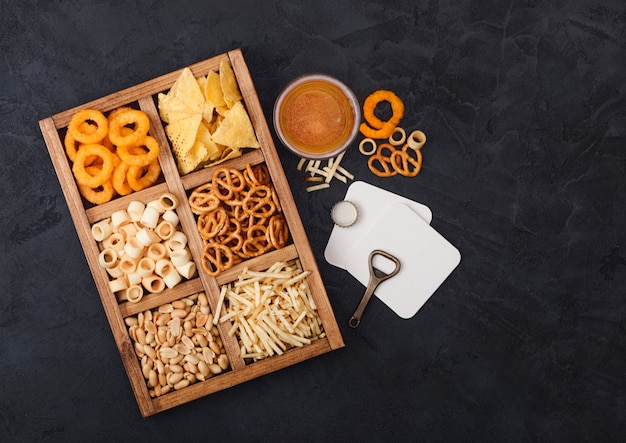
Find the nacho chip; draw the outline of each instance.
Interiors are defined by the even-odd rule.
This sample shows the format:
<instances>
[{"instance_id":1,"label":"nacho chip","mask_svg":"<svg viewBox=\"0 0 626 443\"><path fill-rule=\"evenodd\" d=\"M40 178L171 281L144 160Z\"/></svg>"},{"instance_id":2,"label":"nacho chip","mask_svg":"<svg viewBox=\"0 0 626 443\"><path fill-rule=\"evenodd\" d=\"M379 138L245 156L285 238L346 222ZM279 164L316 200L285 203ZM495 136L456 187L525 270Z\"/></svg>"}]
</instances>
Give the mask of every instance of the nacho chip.
<instances>
[{"instance_id":1,"label":"nacho chip","mask_svg":"<svg viewBox=\"0 0 626 443\"><path fill-rule=\"evenodd\" d=\"M225 59L220 62L219 74L220 82L224 100L229 108L232 108L236 102L240 101L242 98L234 73L230 65Z\"/></svg>"},{"instance_id":2,"label":"nacho chip","mask_svg":"<svg viewBox=\"0 0 626 443\"><path fill-rule=\"evenodd\" d=\"M202 121L198 129L196 140L204 145L207 151L203 160L206 162L219 157L222 150L213 140L210 132L206 125Z\"/></svg>"},{"instance_id":3,"label":"nacho chip","mask_svg":"<svg viewBox=\"0 0 626 443\"><path fill-rule=\"evenodd\" d=\"M180 98L188 106L193 109L198 109L205 100L204 96L196 79L189 68L184 68L167 95L170 96Z\"/></svg>"},{"instance_id":4,"label":"nacho chip","mask_svg":"<svg viewBox=\"0 0 626 443\"><path fill-rule=\"evenodd\" d=\"M204 95L207 101L208 101L216 108L222 107L226 106L220 82L220 77L218 73L214 71L210 71L207 76L207 80L204 91Z\"/></svg>"},{"instance_id":5,"label":"nacho chip","mask_svg":"<svg viewBox=\"0 0 626 443\"><path fill-rule=\"evenodd\" d=\"M242 155L241 148L260 148L249 117L242 102L242 97L232 68L226 60L222 60L219 71L211 71L206 75L196 79L189 68L184 69L167 94L162 93L158 94L158 108L161 119L166 123L165 131L171 143L180 174L186 174L204 166L214 165Z\"/></svg>"},{"instance_id":6,"label":"nacho chip","mask_svg":"<svg viewBox=\"0 0 626 443\"><path fill-rule=\"evenodd\" d=\"M165 127L165 131L172 145L174 154L178 161L179 171L183 174L193 171L200 163L206 155L206 149L199 158L197 152L191 152L196 142L197 135L202 119L202 114L196 114L189 117L172 122Z\"/></svg>"},{"instance_id":7,"label":"nacho chip","mask_svg":"<svg viewBox=\"0 0 626 443\"><path fill-rule=\"evenodd\" d=\"M232 109L230 109L213 134L213 140L217 143L233 148L241 148L245 147L252 148L259 148L260 146L255 134L249 117L240 100L234 104Z\"/></svg>"},{"instance_id":8,"label":"nacho chip","mask_svg":"<svg viewBox=\"0 0 626 443\"><path fill-rule=\"evenodd\" d=\"M221 153L220 157L217 158L213 160L213 161L210 165L206 165L206 167L210 166L214 166L227 161L228 160L238 157L242 155L242 152L238 149L233 149L226 147L225 147Z\"/></svg>"}]
</instances>

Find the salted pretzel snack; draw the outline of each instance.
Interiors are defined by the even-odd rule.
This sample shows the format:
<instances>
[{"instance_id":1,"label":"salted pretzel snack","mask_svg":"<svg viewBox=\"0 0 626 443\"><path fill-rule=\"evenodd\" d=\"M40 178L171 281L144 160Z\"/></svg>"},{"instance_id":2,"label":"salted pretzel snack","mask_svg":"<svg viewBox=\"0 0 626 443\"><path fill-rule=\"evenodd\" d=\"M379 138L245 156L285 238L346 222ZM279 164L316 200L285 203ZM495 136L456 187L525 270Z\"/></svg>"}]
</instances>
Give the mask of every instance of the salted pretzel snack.
<instances>
[{"instance_id":1,"label":"salted pretzel snack","mask_svg":"<svg viewBox=\"0 0 626 443\"><path fill-rule=\"evenodd\" d=\"M244 260L258 256L268 251L286 246L290 238L289 230L280 205L267 168L265 164L253 165L248 164L242 171L232 168L220 167L215 170L210 182L194 188L190 193L188 199L192 211L197 217L197 226L204 243L202 268L211 276L217 276L223 271Z\"/></svg>"},{"instance_id":2,"label":"salted pretzel snack","mask_svg":"<svg viewBox=\"0 0 626 443\"><path fill-rule=\"evenodd\" d=\"M232 267L234 263L234 257L232 251L225 245L215 242L207 242L203 249L201 266L208 275L217 276L223 271Z\"/></svg>"},{"instance_id":3,"label":"salted pretzel snack","mask_svg":"<svg viewBox=\"0 0 626 443\"><path fill-rule=\"evenodd\" d=\"M72 116L64 138L65 151L72 164L72 171L76 179L79 191L86 200L96 205L106 203L117 195L127 195L134 191L139 191L148 187L158 180L161 170L158 158L160 148L157 140L148 135L150 124L148 116L142 111L127 107L121 107L111 111L105 116L101 111L93 109L80 110ZM99 169L90 166L102 165Z\"/></svg>"},{"instance_id":4,"label":"salted pretzel snack","mask_svg":"<svg viewBox=\"0 0 626 443\"><path fill-rule=\"evenodd\" d=\"M407 177L413 177L420 173L422 162L422 155L420 150L413 149L406 143L401 150L397 150L391 154L390 159L391 159L391 163L398 172L400 174ZM415 158L411 155L415 154Z\"/></svg>"},{"instance_id":5,"label":"salted pretzel snack","mask_svg":"<svg viewBox=\"0 0 626 443\"><path fill-rule=\"evenodd\" d=\"M378 146L375 154L371 155L368 159L368 167L374 174L380 177L392 177L399 173L392 163L391 156L396 150L391 144L383 143ZM389 150L389 155L385 155L385 150Z\"/></svg>"},{"instance_id":6,"label":"salted pretzel snack","mask_svg":"<svg viewBox=\"0 0 626 443\"><path fill-rule=\"evenodd\" d=\"M239 192L243 190L246 184L243 174L238 170L230 168L222 167L216 170L213 176L212 183L212 188L213 194L221 200L225 201L232 200L237 192Z\"/></svg>"},{"instance_id":7,"label":"salted pretzel snack","mask_svg":"<svg viewBox=\"0 0 626 443\"><path fill-rule=\"evenodd\" d=\"M368 159L368 167L374 174L380 177L391 177L399 174L406 177L414 177L419 174L422 164L422 155L420 150L412 148L410 145L406 144L400 149L388 143L383 143L378 146L375 154L371 155Z\"/></svg>"}]
</instances>

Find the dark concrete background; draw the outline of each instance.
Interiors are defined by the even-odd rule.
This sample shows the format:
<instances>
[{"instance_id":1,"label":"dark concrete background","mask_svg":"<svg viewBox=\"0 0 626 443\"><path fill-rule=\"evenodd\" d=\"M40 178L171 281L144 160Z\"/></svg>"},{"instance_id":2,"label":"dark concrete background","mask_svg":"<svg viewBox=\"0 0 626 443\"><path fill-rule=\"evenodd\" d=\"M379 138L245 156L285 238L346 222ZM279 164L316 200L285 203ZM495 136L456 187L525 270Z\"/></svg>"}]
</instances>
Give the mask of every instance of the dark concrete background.
<instances>
[{"instance_id":1,"label":"dark concrete background","mask_svg":"<svg viewBox=\"0 0 626 443\"><path fill-rule=\"evenodd\" d=\"M0 1L0 251L0 441L619 441L626 430L626 76L626 8L621 0L527 1L222 1ZM38 126L38 120L237 47L242 48L268 119L278 90L296 75L319 70L339 77L353 88L360 100L377 88L391 89L404 99L407 111L402 126L427 132L423 170L417 178L378 179L368 171L364 157L353 147L342 164L360 179L426 204L433 210L433 226L462 252L461 265L414 318L404 321L374 298L358 331L345 324L364 290L349 274L326 263L322 255L331 229L327 210L348 188L335 180L329 190L307 194L295 168L297 159L281 148L280 154L346 342L347 347L149 418L140 416Z\"/></svg>"}]
</instances>

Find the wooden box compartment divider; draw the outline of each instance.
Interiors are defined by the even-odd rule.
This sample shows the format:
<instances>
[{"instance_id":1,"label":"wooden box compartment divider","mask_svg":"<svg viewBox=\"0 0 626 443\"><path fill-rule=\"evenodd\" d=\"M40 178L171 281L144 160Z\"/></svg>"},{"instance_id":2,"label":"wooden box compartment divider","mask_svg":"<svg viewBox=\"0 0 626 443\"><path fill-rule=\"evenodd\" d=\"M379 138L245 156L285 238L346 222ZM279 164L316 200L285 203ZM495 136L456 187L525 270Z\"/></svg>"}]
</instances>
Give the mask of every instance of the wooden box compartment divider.
<instances>
[{"instance_id":1,"label":"wooden box compartment divider","mask_svg":"<svg viewBox=\"0 0 626 443\"><path fill-rule=\"evenodd\" d=\"M92 234L91 225L126 207L133 200L148 202L167 192L173 194L179 201L177 213L193 259L197 265L201 262L203 243L188 201L188 191L210 181L217 165L181 176L164 130L155 101L158 93L168 91L183 70L181 69L41 120L40 127L95 283L141 414L146 417L336 349L343 347L344 343L307 237L279 158L250 74L240 48L189 66L195 77L206 75L211 70L218 71L221 60L227 60L234 71L245 106L260 144L260 149L246 150L243 155L218 165L242 169L248 164L253 165L265 163L277 194L291 235L291 243L284 247L245 261L212 278L198 266L197 276L159 294L147 294L137 303L119 302L110 288L108 273L98 264L99 248ZM275 355L251 363L242 359L237 338L229 336L230 322L218 323L217 327L230 362L230 368L223 373L157 397L151 397L125 319L199 292L205 292L212 313L216 312L221 286L237 279L244 266L252 270L265 270L278 261L287 261L298 258L304 269L311 272L306 278L324 330L325 335L307 345L290 349L280 355ZM81 109L97 109L104 112L132 104L147 113L151 124L150 135L156 139L161 147L158 158L161 168L161 177L155 184L148 188L97 206L90 205L81 197L62 142L62 136L74 114Z\"/></svg>"}]
</instances>

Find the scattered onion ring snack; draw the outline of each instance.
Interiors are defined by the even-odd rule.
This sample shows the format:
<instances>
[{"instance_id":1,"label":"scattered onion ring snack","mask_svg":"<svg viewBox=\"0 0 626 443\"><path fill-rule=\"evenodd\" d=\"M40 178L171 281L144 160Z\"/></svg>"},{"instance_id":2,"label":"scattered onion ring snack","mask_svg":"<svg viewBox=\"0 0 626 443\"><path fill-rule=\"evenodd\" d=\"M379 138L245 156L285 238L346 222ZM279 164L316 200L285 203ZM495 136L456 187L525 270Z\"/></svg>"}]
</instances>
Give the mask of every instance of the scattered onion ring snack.
<instances>
[{"instance_id":1,"label":"scattered onion ring snack","mask_svg":"<svg viewBox=\"0 0 626 443\"><path fill-rule=\"evenodd\" d=\"M384 90L377 90L368 96L365 100L363 106L363 117L367 123L361 123L359 130L363 136L375 139L385 139L391 136L404 115L404 104L400 98L392 91ZM376 106L385 101L391 105L392 115L387 121L383 121L376 117L375 112Z\"/></svg>"},{"instance_id":2,"label":"scattered onion ring snack","mask_svg":"<svg viewBox=\"0 0 626 443\"><path fill-rule=\"evenodd\" d=\"M72 171L76 180L80 194L89 202L98 205L108 202L117 195L127 195L134 191L139 191L148 187L156 182L161 172L158 156L161 149L156 139L148 135L150 124L148 116L142 111L127 107L122 107L112 110L107 117L100 110L90 109L81 110L72 116L64 140L65 151L72 164Z\"/></svg>"}]
</instances>

